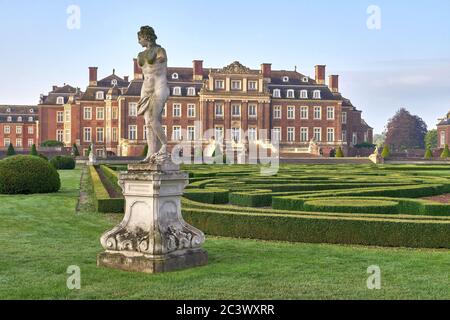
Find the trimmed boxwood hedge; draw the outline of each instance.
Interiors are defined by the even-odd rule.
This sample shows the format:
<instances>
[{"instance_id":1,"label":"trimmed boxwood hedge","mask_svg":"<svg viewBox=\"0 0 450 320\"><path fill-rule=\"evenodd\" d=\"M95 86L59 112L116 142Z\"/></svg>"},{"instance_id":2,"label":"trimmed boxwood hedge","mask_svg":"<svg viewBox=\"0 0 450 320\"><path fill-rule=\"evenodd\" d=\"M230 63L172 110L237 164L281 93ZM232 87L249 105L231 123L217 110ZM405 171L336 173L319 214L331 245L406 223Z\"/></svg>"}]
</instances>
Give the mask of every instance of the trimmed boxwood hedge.
<instances>
[{"instance_id":1,"label":"trimmed boxwood hedge","mask_svg":"<svg viewBox=\"0 0 450 320\"><path fill-rule=\"evenodd\" d=\"M54 156L50 161L51 164L58 170L71 170L75 169L76 164L75 159L69 156Z\"/></svg>"},{"instance_id":2,"label":"trimmed boxwood hedge","mask_svg":"<svg viewBox=\"0 0 450 320\"><path fill-rule=\"evenodd\" d=\"M50 193L57 192L61 186L60 178L58 173L55 168L42 158L29 155L17 155L0 161L0 194L22 194L45 193Z\"/></svg>"},{"instance_id":3,"label":"trimmed boxwood hedge","mask_svg":"<svg viewBox=\"0 0 450 320\"><path fill-rule=\"evenodd\" d=\"M101 179L96 170L94 166L89 166L90 179L93 186L94 192L94 196L95 204L97 212L104 213L124 213L124 198L111 198L108 192L103 185Z\"/></svg>"},{"instance_id":4,"label":"trimmed boxwood hedge","mask_svg":"<svg viewBox=\"0 0 450 320\"><path fill-rule=\"evenodd\" d=\"M336 199L320 199L308 200L303 203L302 210L312 212L326 212L349 213L363 213L386 214L394 214L398 213L398 202L385 200L363 199L345 199L340 198Z\"/></svg>"},{"instance_id":5,"label":"trimmed boxwood hedge","mask_svg":"<svg viewBox=\"0 0 450 320\"><path fill-rule=\"evenodd\" d=\"M184 197L193 201L197 201L202 203L217 204L227 204L229 201L229 190L223 189L186 189L183 194Z\"/></svg>"}]
</instances>

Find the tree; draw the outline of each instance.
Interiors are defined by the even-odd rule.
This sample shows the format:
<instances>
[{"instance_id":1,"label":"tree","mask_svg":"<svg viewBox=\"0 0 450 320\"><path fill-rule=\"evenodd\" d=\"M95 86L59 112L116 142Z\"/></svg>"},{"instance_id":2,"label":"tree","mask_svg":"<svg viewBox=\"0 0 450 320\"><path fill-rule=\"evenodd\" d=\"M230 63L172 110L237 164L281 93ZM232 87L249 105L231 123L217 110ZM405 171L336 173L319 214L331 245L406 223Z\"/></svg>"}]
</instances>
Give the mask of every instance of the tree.
<instances>
[{"instance_id":1,"label":"tree","mask_svg":"<svg viewBox=\"0 0 450 320\"><path fill-rule=\"evenodd\" d=\"M38 152L37 151L36 146L37 145L33 144L30 152L30 155L34 156L38 156Z\"/></svg>"},{"instance_id":2,"label":"tree","mask_svg":"<svg viewBox=\"0 0 450 320\"><path fill-rule=\"evenodd\" d=\"M7 150L7 157L16 155L15 149L14 148L12 144L10 143Z\"/></svg>"},{"instance_id":3,"label":"tree","mask_svg":"<svg viewBox=\"0 0 450 320\"><path fill-rule=\"evenodd\" d=\"M385 143L390 146L392 150L399 151L410 149L425 149L425 136L427 132L427 125L421 118L415 115L411 115L406 109L402 108L388 122L385 133L386 137Z\"/></svg>"},{"instance_id":4,"label":"tree","mask_svg":"<svg viewBox=\"0 0 450 320\"><path fill-rule=\"evenodd\" d=\"M148 154L148 144L145 144L145 146L143 150L141 155L142 157L146 157Z\"/></svg>"},{"instance_id":5,"label":"tree","mask_svg":"<svg viewBox=\"0 0 450 320\"><path fill-rule=\"evenodd\" d=\"M444 159L448 158L450 156L450 152L448 144L445 144L444 150L443 151L441 155L441 158Z\"/></svg>"},{"instance_id":6,"label":"tree","mask_svg":"<svg viewBox=\"0 0 450 320\"><path fill-rule=\"evenodd\" d=\"M375 134L373 138L373 142L376 146L381 147L384 145L386 137L384 134Z\"/></svg>"},{"instance_id":7,"label":"tree","mask_svg":"<svg viewBox=\"0 0 450 320\"><path fill-rule=\"evenodd\" d=\"M436 129L435 129L428 131L425 137L425 146L428 148L432 149L436 149L438 146L438 133Z\"/></svg>"},{"instance_id":8,"label":"tree","mask_svg":"<svg viewBox=\"0 0 450 320\"><path fill-rule=\"evenodd\" d=\"M424 157L426 159L431 159L433 157L432 152L430 148L431 147L427 147Z\"/></svg>"},{"instance_id":9,"label":"tree","mask_svg":"<svg viewBox=\"0 0 450 320\"><path fill-rule=\"evenodd\" d=\"M339 147L336 153L335 157L338 158L343 158L344 156L343 152L341 147Z\"/></svg>"},{"instance_id":10,"label":"tree","mask_svg":"<svg viewBox=\"0 0 450 320\"><path fill-rule=\"evenodd\" d=\"M383 149L381 156L385 159L389 157L390 155L390 150L388 145L386 144Z\"/></svg>"},{"instance_id":11,"label":"tree","mask_svg":"<svg viewBox=\"0 0 450 320\"><path fill-rule=\"evenodd\" d=\"M79 157L80 155L77 145L74 143L72 148L73 154L75 157Z\"/></svg>"},{"instance_id":12,"label":"tree","mask_svg":"<svg viewBox=\"0 0 450 320\"><path fill-rule=\"evenodd\" d=\"M90 144L87 151L87 155L90 156L92 149L92 148L91 144Z\"/></svg>"}]
</instances>

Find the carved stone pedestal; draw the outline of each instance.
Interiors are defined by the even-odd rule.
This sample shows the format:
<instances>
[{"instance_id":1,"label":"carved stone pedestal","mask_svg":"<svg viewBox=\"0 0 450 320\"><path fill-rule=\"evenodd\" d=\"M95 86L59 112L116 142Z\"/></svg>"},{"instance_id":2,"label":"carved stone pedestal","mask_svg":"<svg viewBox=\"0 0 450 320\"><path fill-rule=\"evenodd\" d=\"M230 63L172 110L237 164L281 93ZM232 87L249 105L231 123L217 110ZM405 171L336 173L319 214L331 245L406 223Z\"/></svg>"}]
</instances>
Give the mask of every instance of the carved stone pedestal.
<instances>
[{"instance_id":1,"label":"carved stone pedestal","mask_svg":"<svg viewBox=\"0 0 450 320\"><path fill-rule=\"evenodd\" d=\"M152 273L160 273L206 265L208 258L207 253L201 247L205 240L204 233L183 221L181 213L181 197L188 180L188 175L180 171L178 166L169 161L159 164L143 164L129 165L128 172L121 173L119 180L125 199L125 215L123 220L117 227L101 236L101 243L105 251L98 256L97 265L129 271Z\"/></svg>"}]
</instances>

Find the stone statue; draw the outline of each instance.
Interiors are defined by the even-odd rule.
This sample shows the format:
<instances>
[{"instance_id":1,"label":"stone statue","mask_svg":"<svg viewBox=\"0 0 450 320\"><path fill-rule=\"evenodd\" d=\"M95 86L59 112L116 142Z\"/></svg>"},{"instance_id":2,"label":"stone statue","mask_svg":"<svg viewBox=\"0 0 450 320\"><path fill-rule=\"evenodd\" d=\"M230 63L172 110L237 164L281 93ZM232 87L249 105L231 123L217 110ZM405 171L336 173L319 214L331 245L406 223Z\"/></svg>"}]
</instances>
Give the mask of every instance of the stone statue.
<instances>
[{"instance_id":1,"label":"stone statue","mask_svg":"<svg viewBox=\"0 0 450 320\"><path fill-rule=\"evenodd\" d=\"M151 162L161 162L167 159L169 156L167 152L167 138L165 133L161 124L164 107L166 102L170 95L170 91L167 82L167 58L166 51L155 42L157 38L153 28L148 26L143 26L138 33L139 44L146 49L138 55L138 62L143 71L144 79L141 94L141 98L138 104L138 115L145 117L145 125L148 133L147 136L148 152L146 157L142 163Z\"/></svg>"}]
</instances>

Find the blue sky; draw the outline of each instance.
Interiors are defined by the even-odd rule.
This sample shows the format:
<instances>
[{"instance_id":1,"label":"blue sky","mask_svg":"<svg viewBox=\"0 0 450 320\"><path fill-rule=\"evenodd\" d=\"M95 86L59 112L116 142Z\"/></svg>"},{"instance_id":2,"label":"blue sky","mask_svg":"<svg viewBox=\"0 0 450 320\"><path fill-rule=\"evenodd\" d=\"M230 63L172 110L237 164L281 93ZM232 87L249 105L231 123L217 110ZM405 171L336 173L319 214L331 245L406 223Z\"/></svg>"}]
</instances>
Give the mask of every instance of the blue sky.
<instances>
[{"instance_id":1,"label":"blue sky","mask_svg":"<svg viewBox=\"0 0 450 320\"><path fill-rule=\"evenodd\" d=\"M402 106L425 119L430 128L434 127L438 118L446 114L450 108L450 0L411 1L401 0L341 0L284 0L270 1L262 0L194 1L176 0L154 1L127 0L70 0L0 0L0 104L36 104L40 94L48 92L52 85L70 84L84 89L88 82L88 66L99 66L99 77L108 76L114 67L119 75L132 75L132 59L140 49L135 37L140 25L152 25L159 36L158 42L168 50L170 66L191 66L193 59L204 59L206 67L221 67L235 60L256 69L263 62L271 62L275 69L293 70L296 65L300 72L313 76L315 64L327 64L327 74L340 74L340 91L364 112L364 118L380 133L389 118ZM381 30L368 30L366 22L369 16L366 9L371 5L377 5L381 10ZM77 5L81 10L80 29L67 29L68 5Z\"/></svg>"}]
</instances>

